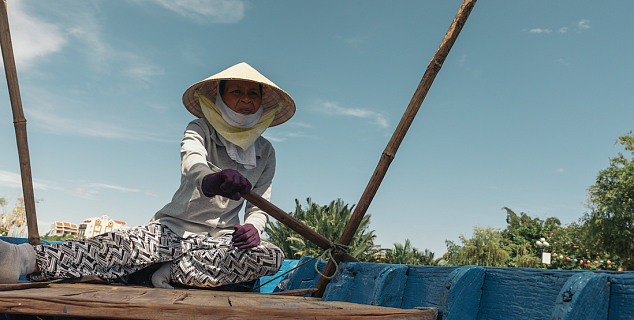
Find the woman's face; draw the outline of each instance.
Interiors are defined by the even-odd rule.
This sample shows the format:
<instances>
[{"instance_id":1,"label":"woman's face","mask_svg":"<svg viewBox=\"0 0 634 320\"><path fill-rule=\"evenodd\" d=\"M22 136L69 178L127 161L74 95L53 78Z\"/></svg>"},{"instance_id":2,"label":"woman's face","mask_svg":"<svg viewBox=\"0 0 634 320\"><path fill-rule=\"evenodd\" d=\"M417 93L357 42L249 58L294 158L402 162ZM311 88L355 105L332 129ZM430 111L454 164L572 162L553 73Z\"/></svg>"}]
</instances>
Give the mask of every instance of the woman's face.
<instances>
[{"instance_id":1,"label":"woman's face","mask_svg":"<svg viewBox=\"0 0 634 320\"><path fill-rule=\"evenodd\" d=\"M261 107L262 99L259 84L254 82L238 80L227 80L226 82L225 89L221 96L225 104L235 112L247 115L255 113Z\"/></svg>"}]
</instances>

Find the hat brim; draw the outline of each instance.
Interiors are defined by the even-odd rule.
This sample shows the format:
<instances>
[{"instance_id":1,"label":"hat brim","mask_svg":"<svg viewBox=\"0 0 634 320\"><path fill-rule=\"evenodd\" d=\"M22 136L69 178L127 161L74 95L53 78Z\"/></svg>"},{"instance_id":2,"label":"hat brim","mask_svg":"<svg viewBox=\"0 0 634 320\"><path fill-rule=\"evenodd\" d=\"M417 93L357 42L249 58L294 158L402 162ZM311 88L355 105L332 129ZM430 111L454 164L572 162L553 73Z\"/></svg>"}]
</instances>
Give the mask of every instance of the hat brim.
<instances>
[{"instance_id":1,"label":"hat brim","mask_svg":"<svg viewBox=\"0 0 634 320\"><path fill-rule=\"evenodd\" d=\"M276 112L275 117L269 126L270 127L276 126L287 121L294 115L296 108L294 100L287 93L247 64L241 63L213 76L194 84L187 89L183 95L183 103L187 110L199 119L204 117L199 101L194 94L196 89L212 101L215 101L218 89L217 80L240 80L254 82L262 84L262 102L261 106L265 112L272 108L276 108L281 102L281 108Z\"/></svg>"}]
</instances>

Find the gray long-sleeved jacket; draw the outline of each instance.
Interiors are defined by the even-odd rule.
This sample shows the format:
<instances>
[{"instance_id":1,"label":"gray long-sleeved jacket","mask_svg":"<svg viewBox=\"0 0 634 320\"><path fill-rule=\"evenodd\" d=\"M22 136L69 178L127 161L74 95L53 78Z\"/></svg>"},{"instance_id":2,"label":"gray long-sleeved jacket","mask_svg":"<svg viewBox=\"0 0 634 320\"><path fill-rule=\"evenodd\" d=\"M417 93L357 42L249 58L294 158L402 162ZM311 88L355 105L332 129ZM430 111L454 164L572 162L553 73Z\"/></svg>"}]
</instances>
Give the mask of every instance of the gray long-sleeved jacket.
<instances>
[{"instance_id":1,"label":"gray long-sleeved jacket","mask_svg":"<svg viewBox=\"0 0 634 320\"><path fill-rule=\"evenodd\" d=\"M238 215L245 199L235 201L221 196L207 197L202 193L201 184L204 176L226 169L235 169L248 179L253 186L253 191L264 198L270 201L271 189L271 184L275 171L275 153L272 144L261 136L255 141L256 153L256 167L248 170L242 165L237 163L229 157L224 146L218 137L216 131L206 119L202 118L190 122L186 129L181 145L181 183L171 202L166 205L152 217L151 222L158 222L169 227L173 231L181 237L186 237L190 234L200 234L218 237L233 232L233 225L241 222ZM268 220L268 215L257 207L247 202L244 218L244 224L253 224L261 233L264 229Z\"/></svg>"}]
</instances>

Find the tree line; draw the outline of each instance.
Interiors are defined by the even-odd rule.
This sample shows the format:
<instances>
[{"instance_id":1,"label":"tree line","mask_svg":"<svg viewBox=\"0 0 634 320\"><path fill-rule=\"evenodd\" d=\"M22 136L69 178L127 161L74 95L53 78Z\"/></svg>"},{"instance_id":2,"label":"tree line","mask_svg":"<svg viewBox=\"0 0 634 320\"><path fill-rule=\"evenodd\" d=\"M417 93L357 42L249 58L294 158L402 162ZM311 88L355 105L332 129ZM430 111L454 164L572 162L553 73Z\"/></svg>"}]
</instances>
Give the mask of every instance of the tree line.
<instances>
[{"instance_id":1,"label":"tree line","mask_svg":"<svg viewBox=\"0 0 634 320\"><path fill-rule=\"evenodd\" d=\"M543 220L523 212L518 213L507 207L501 208L507 212L506 226L503 230L490 227L474 226L471 238L460 235L458 242L446 240L447 251L443 256L436 258L434 253L426 249L422 251L412 246L408 238L403 244L395 243L392 248L382 248L374 242L376 237L375 231L369 229L371 214L364 217L349 247L349 253L363 262L378 262L395 264L459 266L464 265L534 268L541 267L555 269L581 269L634 270L634 159L620 153L609 160L609 166L598 173L595 184L588 188L587 212L575 222L563 225L557 217L550 217ZM296 211L288 213L333 242L338 241L353 212L354 205L345 204L341 199L333 201L328 205L320 206L308 198L305 207L296 199ZM324 251L279 222L270 221L266 229L266 240L280 247L289 259L297 258L302 255L319 256ZM634 156L634 135L630 132L616 139L615 145L620 144ZM543 239L550 244L544 251L551 253L551 263L541 266L542 249L535 244Z\"/></svg>"}]
</instances>

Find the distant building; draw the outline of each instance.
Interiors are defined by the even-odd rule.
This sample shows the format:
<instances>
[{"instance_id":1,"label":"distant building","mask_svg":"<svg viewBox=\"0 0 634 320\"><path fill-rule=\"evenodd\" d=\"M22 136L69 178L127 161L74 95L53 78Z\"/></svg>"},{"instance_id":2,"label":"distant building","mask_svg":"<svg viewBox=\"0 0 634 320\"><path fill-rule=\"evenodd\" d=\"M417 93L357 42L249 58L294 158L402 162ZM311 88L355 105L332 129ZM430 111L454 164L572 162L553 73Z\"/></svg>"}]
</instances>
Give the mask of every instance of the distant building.
<instances>
[{"instance_id":1,"label":"distant building","mask_svg":"<svg viewBox=\"0 0 634 320\"><path fill-rule=\"evenodd\" d=\"M85 220L79 225L78 230L78 238L81 239L89 238L103 233L108 232L119 230L128 228L126 222L119 221L115 220L110 220L108 216L104 215L105 216L90 218Z\"/></svg>"},{"instance_id":2,"label":"distant building","mask_svg":"<svg viewBox=\"0 0 634 320\"><path fill-rule=\"evenodd\" d=\"M68 222L62 222L56 221L51 225L51 229L48 233L49 236L62 236L71 235L75 237L79 236L78 235L78 228L77 224L73 224Z\"/></svg>"}]
</instances>

